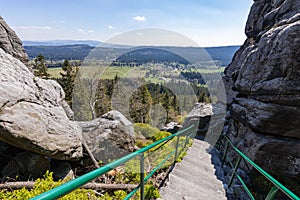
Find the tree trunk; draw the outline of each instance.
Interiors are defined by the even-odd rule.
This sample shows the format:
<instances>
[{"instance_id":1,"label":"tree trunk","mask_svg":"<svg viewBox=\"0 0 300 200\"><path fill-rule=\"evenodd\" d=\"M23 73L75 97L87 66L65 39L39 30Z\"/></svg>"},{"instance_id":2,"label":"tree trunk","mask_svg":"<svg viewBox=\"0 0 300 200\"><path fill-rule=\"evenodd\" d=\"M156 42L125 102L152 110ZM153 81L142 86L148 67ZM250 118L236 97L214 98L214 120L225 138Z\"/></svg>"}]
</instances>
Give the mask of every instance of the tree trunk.
<instances>
[{"instance_id":1,"label":"tree trunk","mask_svg":"<svg viewBox=\"0 0 300 200\"><path fill-rule=\"evenodd\" d=\"M84 185L80 187L80 188L96 190L108 190L112 191L119 190L132 190L136 188L138 186L134 184L112 184L94 183L88 183ZM1 184L0 185L0 189L11 189L13 190L25 188L28 189L33 189L34 185L34 182L30 181L32 182L8 182Z\"/></svg>"}]
</instances>

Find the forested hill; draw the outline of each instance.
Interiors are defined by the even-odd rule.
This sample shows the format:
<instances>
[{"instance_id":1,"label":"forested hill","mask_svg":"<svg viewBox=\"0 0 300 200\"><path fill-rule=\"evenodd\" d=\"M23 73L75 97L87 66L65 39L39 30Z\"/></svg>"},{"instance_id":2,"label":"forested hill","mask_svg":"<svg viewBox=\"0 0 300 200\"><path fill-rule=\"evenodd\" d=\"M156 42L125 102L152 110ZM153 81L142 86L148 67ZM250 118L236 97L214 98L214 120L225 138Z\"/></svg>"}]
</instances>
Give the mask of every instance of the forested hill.
<instances>
[{"instance_id":1,"label":"forested hill","mask_svg":"<svg viewBox=\"0 0 300 200\"><path fill-rule=\"evenodd\" d=\"M173 60L174 54L169 52L178 52L177 55L190 55L195 58L195 57L199 56L199 52L203 52L203 48L193 47L146 47L139 49L132 48L135 50L125 53L129 51L129 48L97 47L97 58L101 59L113 56L113 57L118 58L118 61L125 62L134 62L143 63L151 61L156 62L168 62L171 60ZM25 50L28 55L31 59L35 57L39 54L42 54L46 59L51 60L62 60L66 59L71 60L84 60L95 47L85 44L75 44L71 45L67 45L55 46L51 45L47 46L25 46ZM229 64L233 57L234 53L240 46L224 46L222 47L208 47L204 49L216 63L220 66L225 66ZM179 60L175 59L177 62L185 64L186 63L185 59L180 58Z\"/></svg>"}]
</instances>

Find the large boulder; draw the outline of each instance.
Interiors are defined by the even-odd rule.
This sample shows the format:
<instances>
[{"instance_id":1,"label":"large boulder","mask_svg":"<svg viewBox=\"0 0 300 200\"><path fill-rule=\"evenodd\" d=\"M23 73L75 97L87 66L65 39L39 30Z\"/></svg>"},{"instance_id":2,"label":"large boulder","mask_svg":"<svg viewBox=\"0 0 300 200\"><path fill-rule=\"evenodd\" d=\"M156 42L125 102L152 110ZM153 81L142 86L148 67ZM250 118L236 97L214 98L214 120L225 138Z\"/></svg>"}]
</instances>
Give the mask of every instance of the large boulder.
<instances>
[{"instance_id":1,"label":"large boulder","mask_svg":"<svg viewBox=\"0 0 300 200\"><path fill-rule=\"evenodd\" d=\"M83 122L78 122L82 129L83 135L84 140L96 159L102 161L106 163L111 159L116 159L127 154L136 150L134 143L134 129L133 124L122 115L119 111L114 110L105 114L98 118L91 121Z\"/></svg>"},{"instance_id":2,"label":"large boulder","mask_svg":"<svg viewBox=\"0 0 300 200\"><path fill-rule=\"evenodd\" d=\"M267 171L283 182L289 179L296 178L300 182L300 156L299 152L300 144L300 61L300 0L279 0L275 1L267 0L260 0L254 2L249 15L245 31L248 37L243 45L236 53L230 65L226 68L225 72L224 83L227 90L227 101L229 105L229 112L227 125L224 129L234 142L241 149L252 159L259 164Z\"/></svg>"},{"instance_id":3,"label":"large boulder","mask_svg":"<svg viewBox=\"0 0 300 200\"><path fill-rule=\"evenodd\" d=\"M186 127L190 125L190 124L194 124L195 128L197 128L197 136L205 136L207 132L209 127L209 123L213 114L213 109L211 104L205 103L196 103L192 109L188 114L185 119L184 126Z\"/></svg>"},{"instance_id":4,"label":"large boulder","mask_svg":"<svg viewBox=\"0 0 300 200\"><path fill-rule=\"evenodd\" d=\"M188 114L185 119L185 121L183 127L187 127L193 124L197 131L196 136L196 138L205 140L207 142L212 146L214 146L218 140L220 135L221 135L224 124L226 107L223 103L216 103L212 104L206 103L196 103L193 108Z\"/></svg>"},{"instance_id":5,"label":"large boulder","mask_svg":"<svg viewBox=\"0 0 300 200\"><path fill-rule=\"evenodd\" d=\"M1 48L7 53L22 61L26 65L29 60L28 55L26 54L24 49L22 45L22 42L16 34L7 24L1 16L0 17L0 48Z\"/></svg>"},{"instance_id":6,"label":"large boulder","mask_svg":"<svg viewBox=\"0 0 300 200\"><path fill-rule=\"evenodd\" d=\"M13 146L59 160L73 160L82 157L82 139L81 130L77 123L69 119L62 105L64 101L64 93L60 85L56 82L52 80L45 80L35 77L24 64L12 56L6 53L0 48L0 136L0 140Z\"/></svg>"}]
</instances>

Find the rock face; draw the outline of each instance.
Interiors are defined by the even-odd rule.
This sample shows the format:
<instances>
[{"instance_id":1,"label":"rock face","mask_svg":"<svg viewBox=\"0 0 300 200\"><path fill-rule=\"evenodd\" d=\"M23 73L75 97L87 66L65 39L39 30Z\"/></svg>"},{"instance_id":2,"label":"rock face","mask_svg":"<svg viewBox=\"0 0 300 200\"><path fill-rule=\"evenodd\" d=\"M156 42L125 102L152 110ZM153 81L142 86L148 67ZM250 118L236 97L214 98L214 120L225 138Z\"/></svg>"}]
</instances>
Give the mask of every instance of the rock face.
<instances>
[{"instance_id":1,"label":"rock face","mask_svg":"<svg viewBox=\"0 0 300 200\"><path fill-rule=\"evenodd\" d=\"M281 177L293 177L300 181L300 81L300 0L260 0L254 2L249 15L245 31L248 38L243 45L236 53L231 64L226 68L224 80L227 91L227 101L229 105L228 125L224 129L238 147L266 170L281 181L286 182Z\"/></svg>"},{"instance_id":2,"label":"rock face","mask_svg":"<svg viewBox=\"0 0 300 200\"><path fill-rule=\"evenodd\" d=\"M196 103L193 108L188 114L185 119L184 126L188 126L190 124L195 124L196 127L197 125L197 135L200 136L205 136L205 135L207 132L209 127L209 123L213 114L213 108L211 104L203 103Z\"/></svg>"},{"instance_id":3,"label":"rock face","mask_svg":"<svg viewBox=\"0 0 300 200\"><path fill-rule=\"evenodd\" d=\"M179 131L180 128L182 128L182 125L180 125L176 122L171 122L167 124L162 128L161 129L161 130L169 132L173 134Z\"/></svg>"},{"instance_id":4,"label":"rock face","mask_svg":"<svg viewBox=\"0 0 300 200\"><path fill-rule=\"evenodd\" d=\"M1 16L0 17L0 48L1 48L7 53L20 60L25 64L29 61L29 59L22 45L22 43L18 36L16 34L7 24Z\"/></svg>"},{"instance_id":5,"label":"rock face","mask_svg":"<svg viewBox=\"0 0 300 200\"><path fill-rule=\"evenodd\" d=\"M114 110L105 114L98 118L88 122L78 122L82 129L83 133L83 137L85 140L87 145L97 160L100 160L107 163L109 159L116 159L129 153L129 152L133 152L136 148L134 144L134 131L133 124L124 117L120 112Z\"/></svg>"},{"instance_id":6,"label":"rock face","mask_svg":"<svg viewBox=\"0 0 300 200\"><path fill-rule=\"evenodd\" d=\"M6 53L0 48L0 136L0 140L13 146L59 160L73 160L82 157L82 137L80 128L74 121L70 121L62 105L64 101L64 93L61 87L57 82L50 80L45 80L35 77L24 64L17 59Z\"/></svg>"},{"instance_id":7,"label":"rock face","mask_svg":"<svg viewBox=\"0 0 300 200\"><path fill-rule=\"evenodd\" d=\"M222 103L216 103L212 104L204 103L196 103L193 108L187 116L186 115L185 121L183 127L187 127L193 124L196 129L196 138L199 139L204 140L210 144L212 147L216 144L218 140L220 135L221 135L224 124L225 119L226 107L227 106Z\"/></svg>"}]
</instances>

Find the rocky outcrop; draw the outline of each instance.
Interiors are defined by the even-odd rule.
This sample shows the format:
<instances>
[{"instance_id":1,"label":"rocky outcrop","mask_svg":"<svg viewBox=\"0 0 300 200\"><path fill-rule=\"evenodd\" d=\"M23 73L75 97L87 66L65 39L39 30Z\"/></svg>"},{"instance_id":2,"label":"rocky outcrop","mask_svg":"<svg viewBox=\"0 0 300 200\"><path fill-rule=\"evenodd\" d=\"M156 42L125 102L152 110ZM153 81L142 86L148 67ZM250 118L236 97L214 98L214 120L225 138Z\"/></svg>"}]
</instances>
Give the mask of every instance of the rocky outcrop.
<instances>
[{"instance_id":1,"label":"rocky outcrop","mask_svg":"<svg viewBox=\"0 0 300 200\"><path fill-rule=\"evenodd\" d=\"M73 160L82 157L82 137L80 127L73 121L69 120L62 105L64 98L64 93L61 87L57 82L50 80L45 80L35 77L24 64L17 59L6 53L0 48L0 136L0 140L13 146L55 159L62 160Z\"/></svg>"},{"instance_id":2,"label":"rocky outcrop","mask_svg":"<svg viewBox=\"0 0 300 200\"><path fill-rule=\"evenodd\" d=\"M24 63L26 65L29 60L29 59L22 45L22 42L16 34L7 24L1 16L0 17L0 48L1 48L7 53L18 59Z\"/></svg>"},{"instance_id":3,"label":"rocky outcrop","mask_svg":"<svg viewBox=\"0 0 300 200\"><path fill-rule=\"evenodd\" d=\"M124 117L119 111L114 110L105 114L98 118L91 121L85 122L78 122L82 129L83 133L83 137L87 145L97 160L100 160L106 163L111 159L116 159L129 153L129 152L133 152L136 148L134 144L134 131L133 124Z\"/></svg>"},{"instance_id":4,"label":"rocky outcrop","mask_svg":"<svg viewBox=\"0 0 300 200\"><path fill-rule=\"evenodd\" d=\"M200 136L205 136L207 132L209 127L209 123L213 114L213 108L211 104L205 103L196 103L193 108L188 114L185 119L184 126L186 127L190 125L191 124L195 124L195 125L197 128L197 135Z\"/></svg>"},{"instance_id":5,"label":"rocky outcrop","mask_svg":"<svg viewBox=\"0 0 300 200\"><path fill-rule=\"evenodd\" d=\"M179 131L179 129L183 128L181 127L183 126L176 122L169 122L169 123L165 125L165 126L161 128L162 131L166 131L174 134L175 133Z\"/></svg>"},{"instance_id":6,"label":"rocky outcrop","mask_svg":"<svg viewBox=\"0 0 300 200\"><path fill-rule=\"evenodd\" d=\"M225 113L226 107L223 103L210 104L206 103L196 103L190 113L189 112L185 119L183 127L187 127L193 124L197 131L196 138L200 139L204 139L207 142L213 146L215 145L222 131L224 124Z\"/></svg>"},{"instance_id":7,"label":"rocky outcrop","mask_svg":"<svg viewBox=\"0 0 300 200\"><path fill-rule=\"evenodd\" d=\"M249 15L245 31L248 38L243 45L236 53L230 65L226 68L225 73L224 81L227 92L227 101L229 105L229 112L227 124L224 130L231 138L237 146L245 152L248 156L281 181L286 182L282 177L298 177L298 182L300 175L300 80L300 0L260 0L254 2Z\"/></svg>"}]
</instances>

